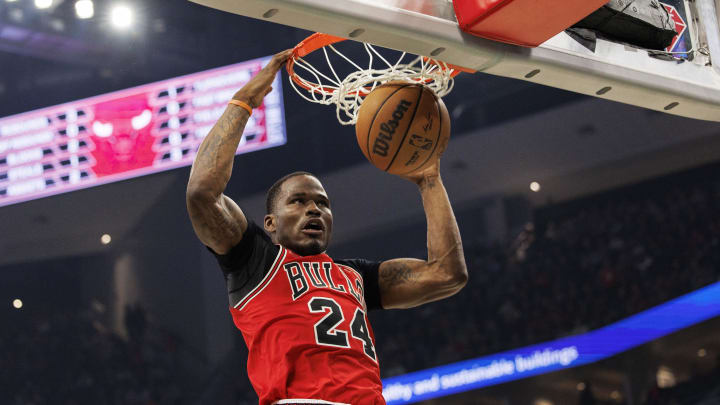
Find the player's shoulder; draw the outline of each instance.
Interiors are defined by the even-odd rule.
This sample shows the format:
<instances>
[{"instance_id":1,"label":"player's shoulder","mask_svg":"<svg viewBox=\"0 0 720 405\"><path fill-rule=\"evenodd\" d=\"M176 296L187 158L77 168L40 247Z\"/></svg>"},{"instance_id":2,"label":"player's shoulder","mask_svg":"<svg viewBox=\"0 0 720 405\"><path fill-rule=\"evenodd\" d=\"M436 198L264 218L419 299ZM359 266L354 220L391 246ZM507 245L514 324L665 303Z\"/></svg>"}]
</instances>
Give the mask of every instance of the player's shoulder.
<instances>
[{"instance_id":1,"label":"player's shoulder","mask_svg":"<svg viewBox=\"0 0 720 405\"><path fill-rule=\"evenodd\" d=\"M271 238L266 234L264 230L257 225L253 221L248 221L248 226L243 235L241 240L225 254L217 254L212 249L208 248L215 256L224 272L228 273L242 271L249 267L265 269L268 261L274 261L280 249L277 245L273 244Z\"/></svg>"},{"instance_id":2,"label":"player's shoulder","mask_svg":"<svg viewBox=\"0 0 720 405\"><path fill-rule=\"evenodd\" d=\"M248 237L248 238L257 237L269 242L272 240L267 233L258 225L252 220L248 220L247 224L247 228L243 234L243 238Z\"/></svg>"},{"instance_id":3,"label":"player's shoulder","mask_svg":"<svg viewBox=\"0 0 720 405\"><path fill-rule=\"evenodd\" d=\"M381 262L369 260L361 258L344 258L342 259L334 259L333 261L339 266L349 268L354 271L359 273L363 276L369 272L376 272Z\"/></svg>"},{"instance_id":4,"label":"player's shoulder","mask_svg":"<svg viewBox=\"0 0 720 405\"><path fill-rule=\"evenodd\" d=\"M382 309L380 297L379 285L378 281L379 277L379 266L383 262L358 258L352 259L342 259L334 260L335 264L346 272L353 272L359 275L363 286L364 296L368 309Z\"/></svg>"}]
</instances>

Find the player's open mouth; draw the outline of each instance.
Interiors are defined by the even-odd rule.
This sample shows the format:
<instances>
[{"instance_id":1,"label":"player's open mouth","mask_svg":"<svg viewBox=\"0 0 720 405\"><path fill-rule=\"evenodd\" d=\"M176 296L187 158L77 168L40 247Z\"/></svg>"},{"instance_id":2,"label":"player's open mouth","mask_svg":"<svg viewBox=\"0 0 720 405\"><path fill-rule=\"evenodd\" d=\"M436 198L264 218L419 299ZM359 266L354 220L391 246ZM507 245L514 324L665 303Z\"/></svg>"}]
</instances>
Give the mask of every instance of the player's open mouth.
<instances>
[{"instance_id":1,"label":"player's open mouth","mask_svg":"<svg viewBox=\"0 0 720 405\"><path fill-rule=\"evenodd\" d=\"M324 232L325 228L321 220L309 220L302 229L302 233L309 235L320 235Z\"/></svg>"}]
</instances>

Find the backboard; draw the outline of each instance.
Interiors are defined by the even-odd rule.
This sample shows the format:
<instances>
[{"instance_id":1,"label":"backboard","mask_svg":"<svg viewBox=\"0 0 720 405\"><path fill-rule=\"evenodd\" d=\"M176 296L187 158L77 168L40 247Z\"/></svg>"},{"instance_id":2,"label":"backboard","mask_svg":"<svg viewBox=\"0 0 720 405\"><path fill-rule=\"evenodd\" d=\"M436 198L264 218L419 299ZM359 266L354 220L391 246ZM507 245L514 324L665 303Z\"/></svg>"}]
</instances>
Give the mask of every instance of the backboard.
<instances>
[{"instance_id":1,"label":"backboard","mask_svg":"<svg viewBox=\"0 0 720 405\"><path fill-rule=\"evenodd\" d=\"M343 37L384 47L428 56L484 73L517 79L687 117L720 122L720 62L713 66L711 56L715 55L720 61L720 32L718 26L718 0L666 0L667 6L674 7L686 30L687 41L695 50L692 60L654 57L646 50L598 38L593 49L587 48L564 31L534 49L500 43L466 34L459 29L451 0L190 0L200 4L249 17Z\"/></svg>"}]
</instances>

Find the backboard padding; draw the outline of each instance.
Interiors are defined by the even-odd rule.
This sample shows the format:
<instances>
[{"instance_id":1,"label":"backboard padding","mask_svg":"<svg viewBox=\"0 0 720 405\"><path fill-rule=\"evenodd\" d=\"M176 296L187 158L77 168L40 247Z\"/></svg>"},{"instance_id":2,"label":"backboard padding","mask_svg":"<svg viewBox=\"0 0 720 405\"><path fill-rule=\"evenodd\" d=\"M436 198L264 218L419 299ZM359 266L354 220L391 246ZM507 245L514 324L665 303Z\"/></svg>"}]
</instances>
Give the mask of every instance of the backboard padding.
<instances>
[{"instance_id":1,"label":"backboard padding","mask_svg":"<svg viewBox=\"0 0 720 405\"><path fill-rule=\"evenodd\" d=\"M200 4L253 18L349 38L351 33L357 34L351 39L422 55L436 54L438 59L485 73L523 80L678 115L705 120L720 121L720 74L711 66L699 63L670 61L653 58L644 50L599 39L594 52L582 46L563 31L537 48L526 48L503 44L462 33L455 21L451 1L441 0L192 0Z\"/></svg>"}]
</instances>

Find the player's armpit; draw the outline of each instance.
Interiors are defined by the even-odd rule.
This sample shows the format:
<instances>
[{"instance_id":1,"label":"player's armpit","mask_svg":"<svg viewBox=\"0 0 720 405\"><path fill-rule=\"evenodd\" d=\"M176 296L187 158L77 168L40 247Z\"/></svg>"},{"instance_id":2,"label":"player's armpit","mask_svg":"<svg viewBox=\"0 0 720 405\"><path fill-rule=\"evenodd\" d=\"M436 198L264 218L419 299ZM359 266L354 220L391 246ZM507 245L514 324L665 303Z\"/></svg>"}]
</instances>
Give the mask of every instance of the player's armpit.
<instances>
[{"instance_id":1,"label":"player's armpit","mask_svg":"<svg viewBox=\"0 0 720 405\"><path fill-rule=\"evenodd\" d=\"M238 205L230 198L223 194L217 198L201 193L188 192L186 200L188 212L194 230L200 241L219 254L225 254L242 240L242 236L248 227L247 219Z\"/></svg>"},{"instance_id":2,"label":"player's armpit","mask_svg":"<svg viewBox=\"0 0 720 405\"><path fill-rule=\"evenodd\" d=\"M378 271L378 281L382 306L386 309L412 308L430 302L439 300L455 294L467 283L466 273L459 272L446 268L448 264L441 260L430 262L417 259L402 258L385 261L381 264Z\"/></svg>"}]
</instances>

